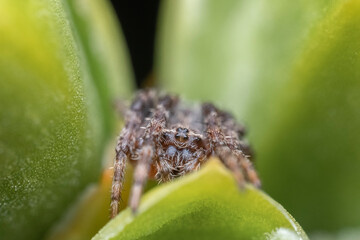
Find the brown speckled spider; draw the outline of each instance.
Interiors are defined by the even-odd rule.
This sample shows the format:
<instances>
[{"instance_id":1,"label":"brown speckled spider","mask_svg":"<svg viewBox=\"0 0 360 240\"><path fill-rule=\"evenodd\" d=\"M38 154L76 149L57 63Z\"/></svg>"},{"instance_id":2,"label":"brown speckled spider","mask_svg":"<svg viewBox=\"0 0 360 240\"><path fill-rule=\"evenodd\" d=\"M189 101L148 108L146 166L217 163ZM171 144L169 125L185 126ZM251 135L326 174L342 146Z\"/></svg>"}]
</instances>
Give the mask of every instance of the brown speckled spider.
<instances>
[{"instance_id":1,"label":"brown speckled spider","mask_svg":"<svg viewBox=\"0 0 360 240\"><path fill-rule=\"evenodd\" d=\"M114 164L114 173L111 197L111 218L115 217L118 213L118 206L122 191L127 159L135 165L134 180L130 195L129 205L133 212L137 210L144 186L148 178L154 178L161 182L166 182L190 172L197 170L212 155L217 156L230 171L232 171L237 183L242 187L246 180L259 187L260 181L249 157L251 153L249 147L243 139L244 133L244 127L236 123L231 114L220 110L211 104L207 103L190 106L181 101L176 96L164 95L152 89L139 91L125 115L125 125L120 134L116 149L116 156Z\"/></svg>"}]
</instances>

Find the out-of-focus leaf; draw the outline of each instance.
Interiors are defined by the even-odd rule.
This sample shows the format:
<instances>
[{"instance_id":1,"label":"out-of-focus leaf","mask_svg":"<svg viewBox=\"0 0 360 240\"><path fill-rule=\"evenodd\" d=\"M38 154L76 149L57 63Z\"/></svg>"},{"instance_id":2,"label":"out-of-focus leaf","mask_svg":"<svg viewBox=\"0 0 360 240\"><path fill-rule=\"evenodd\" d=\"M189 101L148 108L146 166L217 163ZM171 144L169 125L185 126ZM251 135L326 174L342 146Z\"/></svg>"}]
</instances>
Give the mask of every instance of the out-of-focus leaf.
<instances>
[{"instance_id":1,"label":"out-of-focus leaf","mask_svg":"<svg viewBox=\"0 0 360 240\"><path fill-rule=\"evenodd\" d=\"M259 165L266 188L276 198L285 204L291 212L304 221L309 229L321 229L334 230L346 227L360 226L360 206L354 203L360 202L360 137L358 133L360 129L360 7L360 1L348 1L338 6L321 21L311 34L305 48L292 72L291 81L286 85L286 90L277 100L275 104L284 111L276 115L276 122L265 124L269 129L266 135L258 136ZM294 189L287 193L279 189Z\"/></svg>"},{"instance_id":2,"label":"out-of-focus leaf","mask_svg":"<svg viewBox=\"0 0 360 240\"><path fill-rule=\"evenodd\" d=\"M61 222L56 225L49 233L46 239L49 240L72 240L91 239L109 220L109 213L110 193L112 184L113 170L108 169L103 172L102 178L100 183L91 185L71 208ZM127 168L124 189L122 193L122 197L123 201L121 201L120 210L124 209L127 205L127 202L132 181L132 169L130 164ZM112 148L112 153L114 152Z\"/></svg>"},{"instance_id":3,"label":"out-of-focus leaf","mask_svg":"<svg viewBox=\"0 0 360 240\"><path fill-rule=\"evenodd\" d=\"M137 214L135 218L129 209L124 210L120 215L106 225L93 239L97 240L104 239L120 239L124 240L137 239L243 239L285 239L281 236L286 236L290 239L307 239L306 235L294 219L276 202L260 191L249 186L243 191L239 190L231 173L227 171L218 160L210 160L210 162L199 171L174 182L157 187L146 194L143 198Z\"/></svg>"},{"instance_id":4,"label":"out-of-focus leaf","mask_svg":"<svg viewBox=\"0 0 360 240\"><path fill-rule=\"evenodd\" d=\"M353 203L360 202L360 147L360 137L358 133L360 128L360 80L359 52L360 26L360 10L358 0L318 1L304 0L293 2L280 0L262 1L235 1L231 0L217 1L184 0L186 1L165 1L162 10L160 35L158 40L157 71L162 85L172 91L194 98L212 101L230 110L241 120L245 120L248 129L250 141L255 149L258 168L263 181L264 188L300 221L306 230L322 229L333 230L346 226L358 226L360 222L360 206Z\"/></svg>"},{"instance_id":5,"label":"out-of-focus leaf","mask_svg":"<svg viewBox=\"0 0 360 240\"><path fill-rule=\"evenodd\" d=\"M39 239L52 224L62 215L64 211L86 185L99 177L103 149L111 121L108 113L105 118L103 107L115 91L112 87L114 83L112 77L117 72L112 65L107 67L109 75L102 75L100 70L91 70L98 63L92 60L96 55L99 59L104 59L111 55L115 60L117 48L112 49L111 44L104 47L104 51L97 49L103 43L117 40L109 40L113 34L102 35L106 30L100 33L100 28L113 20L101 22L94 17L97 26L86 30L92 36L90 45L84 48L85 44L78 35L80 26L70 17L75 15L66 1L50 1L40 0L32 1L10 0L0 0L0 151L0 239ZM111 14L105 4L98 8L92 8L90 12L94 15L97 10L104 15ZM122 82L127 82L128 70L124 72ZM103 81L105 88L99 89L99 81ZM82 12L87 15L89 7ZM125 89L130 84L124 84ZM102 64L107 65L105 60Z\"/></svg>"},{"instance_id":6,"label":"out-of-focus leaf","mask_svg":"<svg viewBox=\"0 0 360 240\"><path fill-rule=\"evenodd\" d=\"M312 240L355 240L360 239L360 229L352 228L346 228L334 233L320 232L316 232L312 234L310 236Z\"/></svg>"},{"instance_id":7,"label":"out-of-focus leaf","mask_svg":"<svg viewBox=\"0 0 360 240\"><path fill-rule=\"evenodd\" d=\"M162 85L173 92L181 93L187 97L218 102L227 108L233 110L238 117L247 120L247 111L255 106L260 106L262 111L272 109L267 101L278 94L273 91L282 88L282 84L288 80L286 77L289 73L294 59L301 51L301 47L309 32L311 26L329 10L329 1L323 0L318 1L304 0L293 2L287 2L283 0L259 0L255 1L241 0L226 0L222 1L212 0L207 1L195 0L173 1L164 1L159 24L159 35L157 43L157 74Z\"/></svg>"},{"instance_id":8,"label":"out-of-focus leaf","mask_svg":"<svg viewBox=\"0 0 360 240\"><path fill-rule=\"evenodd\" d=\"M107 133L113 134L114 124L114 111L113 104L114 100L130 96L133 85L130 79L132 79L132 74L130 67L129 57L125 46L125 42L121 33L121 29L114 14L110 5L107 0L79 0L75 1L69 0L64 0L68 16L71 21L76 40L83 56L84 65L92 76L92 80L98 91L100 98L101 110L103 111L102 116L104 120Z\"/></svg>"}]
</instances>

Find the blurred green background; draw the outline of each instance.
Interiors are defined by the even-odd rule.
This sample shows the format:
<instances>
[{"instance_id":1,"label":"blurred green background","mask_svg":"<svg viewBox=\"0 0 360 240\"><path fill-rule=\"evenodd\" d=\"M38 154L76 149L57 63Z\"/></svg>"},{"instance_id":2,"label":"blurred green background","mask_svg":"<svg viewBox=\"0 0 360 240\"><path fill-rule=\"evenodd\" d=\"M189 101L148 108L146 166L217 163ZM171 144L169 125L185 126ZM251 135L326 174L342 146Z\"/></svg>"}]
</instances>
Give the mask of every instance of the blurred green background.
<instances>
[{"instance_id":1,"label":"blurred green background","mask_svg":"<svg viewBox=\"0 0 360 240\"><path fill-rule=\"evenodd\" d=\"M256 153L256 165L263 183L263 189L291 213L312 239L359 239L360 211L360 147L360 2L356 0L311 1L305 0L294 2L282 0L208 0L162 1L157 11L159 1L138 3L127 1L113 2L120 19L120 24L109 2L103 0L45 1L0 0L0 237L18 239L37 239L43 236L62 216L88 184L98 181L105 159L112 159L104 155L106 146L113 144L119 125L110 105L115 98L129 98L135 88L135 78L138 86L156 86L191 100L211 101L235 114L238 120L244 122L248 130L248 138ZM123 23L125 38L119 25Z\"/></svg>"},{"instance_id":2,"label":"blurred green background","mask_svg":"<svg viewBox=\"0 0 360 240\"><path fill-rule=\"evenodd\" d=\"M157 43L156 71L161 84L171 91L179 93L189 98L213 101L234 113L238 119L244 121L248 127L249 139L255 150L258 169L263 182L263 189L283 205L295 217L308 233L322 231L336 232L342 229L357 228L360 223L360 184L359 178L360 166L360 134L360 67L359 46L360 34L360 1L354 1L247 1L195 1L165 2L160 20L160 30Z\"/></svg>"}]
</instances>

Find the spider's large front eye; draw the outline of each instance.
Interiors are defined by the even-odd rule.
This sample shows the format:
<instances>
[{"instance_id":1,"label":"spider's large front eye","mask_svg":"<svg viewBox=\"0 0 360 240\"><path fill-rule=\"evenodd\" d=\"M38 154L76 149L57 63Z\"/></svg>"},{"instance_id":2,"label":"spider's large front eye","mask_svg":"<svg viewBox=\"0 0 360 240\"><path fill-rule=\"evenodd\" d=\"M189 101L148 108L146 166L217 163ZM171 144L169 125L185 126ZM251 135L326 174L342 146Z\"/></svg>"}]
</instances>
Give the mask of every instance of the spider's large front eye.
<instances>
[{"instance_id":1,"label":"spider's large front eye","mask_svg":"<svg viewBox=\"0 0 360 240\"><path fill-rule=\"evenodd\" d=\"M189 133L189 130L187 128L183 128L179 127L175 130L179 133L185 133L185 134Z\"/></svg>"},{"instance_id":2,"label":"spider's large front eye","mask_svg":"<svg viewBox=\"0 0 360 240\"><path fill-rule=\"evenodd\" d=\"M184 142L188 140L190 138L185 134L181 133L177 133L175 136L175 137L177 141Z\"/></svg>"},{"instance_id":3,"label":"spider's large front eye","mask_svg":"<svg viewBox=\"0 0 360 240\"><path fill-rule=\"evenodd\" d=\"M188 140L189 139L188 134L189 130L186 128L182 128L180 127L176 129L177 134L176 132L175 136L176 140L182 142L184 142Z\"/></svg>"}]
</instances>

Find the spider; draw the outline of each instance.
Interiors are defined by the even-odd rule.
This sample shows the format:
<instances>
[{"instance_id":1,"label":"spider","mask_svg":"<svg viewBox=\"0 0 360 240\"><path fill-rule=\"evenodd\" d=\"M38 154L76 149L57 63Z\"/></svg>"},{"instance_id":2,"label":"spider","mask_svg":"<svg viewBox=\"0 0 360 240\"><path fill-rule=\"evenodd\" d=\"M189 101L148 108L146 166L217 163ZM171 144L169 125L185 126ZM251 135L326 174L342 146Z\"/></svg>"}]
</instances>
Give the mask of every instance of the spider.
<instances>
[{"instance_id":1,"label":"spider","mask_svg":"<svg viewBox=\"0 0 360 240\"><path fill-rule=\"evenodd\" d=\"M244 127L236 122L232 115L217 108L213 104L205 103L188 106L176 96L163 94L153 89L145 89L137 93L130 107L125 113L125 126L121 131L115 151L114 172L111 196L111 219L118 214L118 208L125 175L127 160L135 165L134 178L129 201L130 208L135 213L139 205L144 186L148 178L154 178L159 182L166 182L196 170L212 155L216 155L233 174L235 179L240 187L247 181L260 188L260 181L249 157L251 153L250 147L243 139L245 132Z\"/></svg>"}]
</instances>

